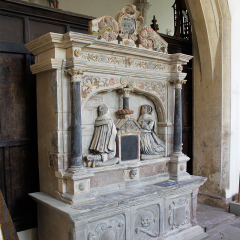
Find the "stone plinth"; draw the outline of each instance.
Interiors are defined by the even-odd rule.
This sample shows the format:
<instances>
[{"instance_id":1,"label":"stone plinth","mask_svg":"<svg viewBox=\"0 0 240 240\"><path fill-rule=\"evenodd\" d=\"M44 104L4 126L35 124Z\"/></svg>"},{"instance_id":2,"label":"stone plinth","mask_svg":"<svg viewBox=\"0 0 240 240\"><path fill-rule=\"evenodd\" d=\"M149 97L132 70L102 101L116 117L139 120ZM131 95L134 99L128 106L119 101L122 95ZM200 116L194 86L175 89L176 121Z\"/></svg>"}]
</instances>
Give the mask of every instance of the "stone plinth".
<instances>
[{"instance_id":1,"label":"stone plinth","mask_svg":"<svg viewBox=\"0 0 240 240\"><path fill-rule=\"evenodd\" d=\"M174 184L166 182L158 183L139 188L135 188L130 190L118 191L114 193L103 194L91 202L79 204L72 206L61 202L43 193L34 193L30 195L38 202L39 216L39 240L52 239L64 240L97 239L111 240L116 239L121 240L130 239L128 240L164 239L168 240L177 239L206 239L208 235L203 232L202 228L196 225L196 206L197 200L195 192L205 182L206 178L192 176L191 178Z\"/></svg>"},{"instance_id":2,"label":"stone plinth","mask_svg":"<svg viewBox=\"0 0 240 240\"><path fill-rule=\"evenodd\" d=\"M234 201L235 202L231 202L230 205L230 210L229 208L230 212L231 213L232 213L238 216L240 216L240 202Z\"/></svg>"}]
</instances>

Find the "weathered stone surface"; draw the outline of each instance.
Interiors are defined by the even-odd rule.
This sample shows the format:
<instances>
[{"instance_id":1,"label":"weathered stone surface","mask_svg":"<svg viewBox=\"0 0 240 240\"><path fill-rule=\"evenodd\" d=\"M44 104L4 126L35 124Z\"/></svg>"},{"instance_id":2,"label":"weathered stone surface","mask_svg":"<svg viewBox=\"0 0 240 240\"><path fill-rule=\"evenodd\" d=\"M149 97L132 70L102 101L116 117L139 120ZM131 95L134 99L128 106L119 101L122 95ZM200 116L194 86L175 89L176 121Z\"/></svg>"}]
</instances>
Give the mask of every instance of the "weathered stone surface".
<instances>
[{"instance_id":1,"label":"weathered stone surface","mask_svg":"<svg viewBox=\"0 0 240 240\"><path fill-rule=\"evenodd\" d=\"M168 187L161 186L158 184L141 187L128 190L119 191L98 196L95 201L70 206L54 199L42 193L30 194L38 203L42 210L42 220L46 223L44 226L40 224L39 231L50 231L46 224L50 224L50 218L49 214L43 214L47 211L55 213L51 216L51 221L54 221L54 217L63 216L65 227L61 230L61 222L57 221L59 225L57 233L52 232L53 239L60 234L63 229L64 232L67 226L72 226L67 230L69 240L88 239L93 239L106 240L119 239L123 240L128 239L138 240L153 239L175 239L173 238L183 239L200 236L199 239L203 239L204 231L197 226L192 227L191 222L191 217L190 212L196 210L193 210L190 203L192 197L191 193L203 183L205 179L198 177L193 177L182 182L182 183Z\"/></svg>"}]
</instances>

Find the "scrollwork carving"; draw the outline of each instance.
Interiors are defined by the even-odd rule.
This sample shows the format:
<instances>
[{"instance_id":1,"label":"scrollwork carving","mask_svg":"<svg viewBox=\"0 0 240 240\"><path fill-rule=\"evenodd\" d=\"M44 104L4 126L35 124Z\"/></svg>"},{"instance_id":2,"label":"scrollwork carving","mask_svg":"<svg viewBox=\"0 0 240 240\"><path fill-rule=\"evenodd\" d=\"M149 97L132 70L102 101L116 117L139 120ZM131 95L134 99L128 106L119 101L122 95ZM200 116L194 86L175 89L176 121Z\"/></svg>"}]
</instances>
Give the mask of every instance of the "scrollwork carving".
<instances>
[{"instance_id":1,"label":"scrollwork carving","mask_svg":"<svg viewBox=\"0 0 240 240\"><path fill-rule=\"evenodd\" d=\"M108 219L104 220L104 219L99 221L93 230L90 230L88 234L88 240L124 240L125 238L124 229L125 231L125 224L124 220L122 216L118 216Z\"/></svg>"},{"instance_id":2,"label":"scrollwork carving","mask_svg":"<svg viewBox=\"0 0 240 240\"><path fill-rule=\"evenodd\" d=\"M175 229L177 229L189 223L189 198L179 198L181 199L173 200L169 205L169 212L168 223L172 230Z\"/></svg>"}]
</instances>

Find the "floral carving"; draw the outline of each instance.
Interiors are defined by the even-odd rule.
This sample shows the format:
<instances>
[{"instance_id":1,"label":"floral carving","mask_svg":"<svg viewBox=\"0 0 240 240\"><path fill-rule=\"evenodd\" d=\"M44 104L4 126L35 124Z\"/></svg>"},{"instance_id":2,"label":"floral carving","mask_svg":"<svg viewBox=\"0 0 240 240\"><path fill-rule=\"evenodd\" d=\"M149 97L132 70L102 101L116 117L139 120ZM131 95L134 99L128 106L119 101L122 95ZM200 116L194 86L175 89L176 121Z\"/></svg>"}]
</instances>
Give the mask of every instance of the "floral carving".
<instances>
[{"instance_id":1,"label":"floral carving","mask_svg":"<svg viewBox=\"0 0 240 240\"><path fill-rule=\"evenodd\" d=\"M95 36L98 36L99 39L103 39L107 41L113 41L117 39L119 33L119 29L118 25L116 21L113 17L109 16L105 16L92 20L89 24L89 33Z\"/></svg>"},{"instance_id":2,"label":"floral carving","mask_svg":"<svg viewBox=\"0 0 240 240\"><path fill-rule=\"evenodd\" d=\"M76 49L74 52L75 57L80 57L82 53L81 50L82 49Z\"/></svg>"},{"instance_id":3,"label":"floral carving","mask_svg":"<svg viewBox=\"0 0 240 240\"><path fill-rule=\"evenodd\" d=\"M166 66L163 64L156 64L155 68L153 69L155 70L166 71Z\"/></svg>"},{"instance_id":4,"label":"floral carving","mask_svg":"<svg viewBox=\"0 0 240 240\"><path fill-rule=\"evenodd\" d=\"M148 62L137 62L136 65L136 67L144 68L145 69L149 69Z\"/></svg>"},{"instance_id":5,"label":"floral carving","mask_svg":"<svg viewBox=\"0 0 240 240\"><path fill-rule=\"evenodd\" d=\"M147 27L143 28L139 36L140 40L140 44L145 48L150 49L152 49L156 51L163 52L167 52L167 46L168 46L167 42L160 37L158 33L157 33L150 27Z\"/></svg>"},{"instance_id":6,"label":"floral carving","mask_svg":"<svg viewBox=\"0 0 240 240\"><path fill-rule=\"evenodd\" d=\"M132 67L134 63L134 59L132 58L126 58L125 60L125 64L130 67L131 65Z\"/></svg>"},{"instance_id":7,"label":"floral carving","mask_svg":"<svg viewBox=\"0 0 240 240\"><path fill-rule=\"evenodd\" d=\"M114 86L114 85L119 83L119 80L114 78L103 78L91 76L86 75L86 76L83 77L82 88L82 98L86 98L90 93L94 91L94 89L97 89L106 87L110 86Z\"/></svg>"},{"instance_id":8,"label":"floral carving","mask_svg":"<svg viewBox=\"0 0 240 240\"><path fill-rule=\"evenodd\" d=\"M98 54L90 54L90 52L87 56L85 55L82 57L84 58L88 60L88 61L101 62L100 58Z\"/></svg>"},{"instance_id":9,"label":"floral carving","mask_svg":"<svg viewBox=\"0 0 240 240\"><path fill-rule=\"evenodd\" d=\"M119 64L121 63L121 60L116 58L117 57L109 57L108 59L107 57L106 63L110 63Z\"/></svg>"}]
</instances>

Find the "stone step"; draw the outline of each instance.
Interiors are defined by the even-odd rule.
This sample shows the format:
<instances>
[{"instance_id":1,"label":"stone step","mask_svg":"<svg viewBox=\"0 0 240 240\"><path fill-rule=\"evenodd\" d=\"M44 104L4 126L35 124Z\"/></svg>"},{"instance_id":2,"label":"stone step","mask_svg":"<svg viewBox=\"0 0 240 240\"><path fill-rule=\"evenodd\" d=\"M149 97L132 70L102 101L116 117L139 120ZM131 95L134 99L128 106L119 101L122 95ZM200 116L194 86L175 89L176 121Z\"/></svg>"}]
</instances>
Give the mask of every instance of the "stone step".
<instances>
[{"instance_id":1,"label":"stone step","mask_svg":"<svg viewBox=\"0 0 240 240\"><path fill-rule=\"evenodd\" d=\"M224 222L235 218L235 215L227 212L225 209L213 207L202 204L199 203L197 207L197 219L199 226L201 226L203 229L206 228L206 231L215 227Z\"/></svg>"}]
</instances>

